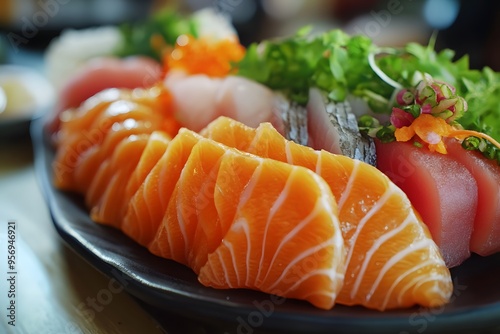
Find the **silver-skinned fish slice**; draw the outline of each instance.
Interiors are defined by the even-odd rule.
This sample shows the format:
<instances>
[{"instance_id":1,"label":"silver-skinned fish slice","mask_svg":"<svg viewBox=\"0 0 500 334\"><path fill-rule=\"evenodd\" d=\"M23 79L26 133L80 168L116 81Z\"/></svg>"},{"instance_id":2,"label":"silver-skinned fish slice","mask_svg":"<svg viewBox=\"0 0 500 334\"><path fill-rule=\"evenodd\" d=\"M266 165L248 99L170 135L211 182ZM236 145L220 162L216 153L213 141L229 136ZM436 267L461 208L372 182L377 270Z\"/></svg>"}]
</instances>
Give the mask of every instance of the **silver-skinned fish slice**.
<instances>
[{"instance_id":1,"label":"silver-skinned fish slice","mask_svg":"<svg viewBox=\"0 0 500 334\"><path fill-rule=\"evenodd\" d=\"M308 145L316 149L324 149L332 153L344 155L367 163L372 165L376 165L376 152L374 143L372 139L364 136L359 132L356 116L352 111L350 103L346 101L342 102L333 102L322 92L317 89L311 89L307 106L308 136Z\"/></svg>"},{"instance_id":2,"label":"silver-skinned fish slice","mask_svg":"<svg viewBox=\"0 0 500 334\"><path fill-rule=\"evenodd\" d=\"M275 106L277 110L277 114L279 114L283 123L283 133L286 139L290 140L302 145L307 145L308 143L307 111L306 107L290 100L280 93L276 93Z\"/></svg>"}]
</instances>

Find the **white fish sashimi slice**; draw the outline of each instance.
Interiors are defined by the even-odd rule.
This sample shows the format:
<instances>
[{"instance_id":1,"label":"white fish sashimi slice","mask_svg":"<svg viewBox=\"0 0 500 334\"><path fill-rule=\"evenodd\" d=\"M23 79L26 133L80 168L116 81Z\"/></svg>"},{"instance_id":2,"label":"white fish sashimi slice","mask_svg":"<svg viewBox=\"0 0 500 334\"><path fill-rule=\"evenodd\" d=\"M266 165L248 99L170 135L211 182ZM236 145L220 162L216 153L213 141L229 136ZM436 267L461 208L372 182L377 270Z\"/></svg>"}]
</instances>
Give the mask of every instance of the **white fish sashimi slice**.
<instances>
[{"instance_id":1,"label":"white fish sashimi slice","mask_svg":"<svg viewBox=\"0 0 500 334\"><path fill-rule=\"evenodd\" d=\"M251 127L256 127L263 122L270 122L283 134L284 128L281 112L278 106L278 95L266 87L256 82L241 77L233 76L222 78L214 78L204 75L188 75L180 71L170 71L163 84L172 92L177 117L182 125L194 131L200 131L219 116L226 116L239 121Z\"/></svg>"},{"instance_id":2,"label":"white fish sashimi slice","mask_svg":"<svg viewBox=\"0 0 500 334\"><path fill-rule=\"evenodd\" d=\"M227 116L253 128L264 122L269 122L286 138L302 145L309 145L316 149L323 149L336 154L342 154L374 165L376 160L375 147L371 139L363 137L359 132L356 116L352 112L348 102L340 103L332 103L326 98L325 94L317 89L311 89L308 106L303 106L291 101L280 92L274 92L268 88L258 83L248 79L236 76L228 76L224 78L214 78L203 75L187 75L183 72L177 71L171 71L165 80L165 84L172 93L177 117L183 126L195 131L200 131L219 116Z\"/></svg>"},{"instance_id":3,"label":"white fish sashimi slice","mask_svg":"<svg viewBox=\"0 0 500 334\"><path fill-rule=\"evenodd\" d=\"M169 89L173 97L174 105L176 112L176 116L182 125L194 131L199 131L215 117L219 116L217 108L216 96L222 85L222 80L217 78L211 78L205 75L195 75L187 76L182 72L176 71L172 71L166 78L164 82L165 86Z\"/></svg>"}]
</instances>

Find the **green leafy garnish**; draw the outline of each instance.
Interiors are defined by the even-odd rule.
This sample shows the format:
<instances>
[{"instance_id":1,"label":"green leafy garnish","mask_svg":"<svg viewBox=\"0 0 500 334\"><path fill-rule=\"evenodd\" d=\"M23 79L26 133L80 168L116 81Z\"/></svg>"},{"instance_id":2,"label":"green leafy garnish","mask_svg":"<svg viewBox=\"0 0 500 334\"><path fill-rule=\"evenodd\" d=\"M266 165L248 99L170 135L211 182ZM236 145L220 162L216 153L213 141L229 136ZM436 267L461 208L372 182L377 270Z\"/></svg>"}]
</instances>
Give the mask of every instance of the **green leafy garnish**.
<instances>
[{"instance_id":1,"label":"green leafy garnish","mask_svg":"<svg viewBox=\"0 0 500 334\"><path fill-rule=\"evenodd\" d=\"M275 90L281 90L293 100L302 104L307 103L309 87L317 87L324 91L333 102L342 102L350 95L364 99L373 112L390 114L396 103L396 94L403 88L415 87L426 75L455 87L456 92L443 92L446 94L460 96L468 105L468 111L455 113L452 120L466 129L478 131L488 135L500 142L500 74L488 68L480 70L470 68L467 55L455 61L455 52L447 48L438 52L434 49L436 36L432 36L428 45L410 43L402 48L377 47L365 36L350 36L337 29L314 36L310 36L310 28L305 28L295 35L287 38L255 44L250 46L244 59L236 65L239 75L255 80ZM387 139L391 134L391 128L384 128L385 125L366 127L360 121L360 126L375 135L375 129L382 132L375 136ZM443 103L442 108L445 113L440 117L449 117L451 114ZM459 106L463 101L459 99L458 109L466 109Z\"/></svg>"},{"instance_id":2,"label":"green leafy garnish","mask_svg":"<svg viewBox=\"0 0 500 334\"><path fill-rule=\"evenodd\" d=\"M463 91L462 95L468 103L470 112L465 113L463 117L458 120L461 125L465 128L483 132L488 134L498 141L500 141L500 74L487 67L480 72L476 72L476 78L463 78L461 90Z\"/></svg>"},{"instance_id":3,"label":"green leafy garnish","mask_svg":"<svg viewBox=\"0 0 500 334\"><path fill-rule=\"evenodd\" d=\"M124 41L120 49L116 52L118 56L145 55L161 61L161 50L154 44L153 38L167 45L174 45L177 37L183 34L189 34L195 37L198 36L197 26L195 20L191 17L186 17L175 11L173 9L167 8L153 15L144 22L124 24L119 27Z\"/></svg>"},{"instance_id":4,"label":"green leafy garnish","mask_svg":"<svg viewBox=\"0 0 500 334\"><path fill-rule=\"evenodd\" d=\"M368 61L369 54L374 51L375 47L369 38L362 36L350 36L339 30L330 31L314 37L309 35L309 28L305 28L292 37L275 41L266 41L259 44L250 45L243 60L237 63L238 75L247 77L263 84L275 90L283 91L293 100L301 104L307 104L309 87L316 87L326 92L332 101L344 101L350 93L364 97L375 105L389 102L383 95L390 95L392 89L381 80L370 68Z\"/></svg>"}]
</instances>

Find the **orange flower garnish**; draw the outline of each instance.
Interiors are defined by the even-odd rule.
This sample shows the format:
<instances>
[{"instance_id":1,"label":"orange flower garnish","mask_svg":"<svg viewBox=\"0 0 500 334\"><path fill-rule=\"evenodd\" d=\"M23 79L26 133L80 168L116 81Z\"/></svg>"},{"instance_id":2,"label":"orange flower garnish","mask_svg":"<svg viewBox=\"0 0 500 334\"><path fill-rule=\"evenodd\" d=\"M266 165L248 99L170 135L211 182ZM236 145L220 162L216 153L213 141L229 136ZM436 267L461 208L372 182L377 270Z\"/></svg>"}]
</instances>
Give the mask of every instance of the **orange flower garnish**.
<instances>
[{"instance_id":1,"label":"orange flower garnish","mask_svg":"<svg viewBox=\"0 0 500 334\"><path fill-rule=\"evenodd\" d=\"M443 119L429 114L422 114L413 121L411 125L395 129L395 136L396 140L405 142L411 140L416 134L423 142L428 144L428 148L432 151L436 151L443 154L447 154L446 148L442 140L443 137L448 137L455 129Z\"/></svg>"},{"instance_id":2,"label":"orange flower garnish","mask_svg":"<svg viewBox=\"0 0 500 334\"><path fill-rule=\"evenodd\" d=\"M184 71L188 74L205 74L212 77L224 77L231 73L232 69L231 63L236 62L242 59L245 53L245 48L236 40L229 39L219 40L213 40L206 38L197 39L191 36L181 34L178 38L174 49L167 52L164 57L164 67L166 72L172 69L180 69Z\"/></svg>"},{"instance_id":3,"label":"orange flower garnish","mask_svg":"<svg viewBox=\"0 0 500 334\"><path fill-rule=\"evenodd\" d=\"M410 140L416 136L424 143L426 143L430 151L435 151L443 154L447 153L446 147L442 139L444 137L453 137L457 139L462 140L469 136L473 136L487 140L500 149L500 144L494 139L486 134L471 130L458 129L447 123L444 119L428 114L422 114L414 120L411 125L395 129L395 137L397 141L405 142Z\"/></svg>"}]
</instances>

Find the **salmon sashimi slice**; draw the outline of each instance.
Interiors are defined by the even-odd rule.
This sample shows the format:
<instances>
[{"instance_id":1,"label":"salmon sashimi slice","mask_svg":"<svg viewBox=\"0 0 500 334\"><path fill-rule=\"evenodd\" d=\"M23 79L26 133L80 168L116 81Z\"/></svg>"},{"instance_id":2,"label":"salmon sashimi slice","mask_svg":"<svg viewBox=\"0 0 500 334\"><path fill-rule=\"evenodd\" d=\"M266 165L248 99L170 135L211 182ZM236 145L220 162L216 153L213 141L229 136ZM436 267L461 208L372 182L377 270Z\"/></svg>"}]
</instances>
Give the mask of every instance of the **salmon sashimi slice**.
<instances>
[{"instance_id":1,"label":"salmon sashimi slice","mask_svg":"<svg viewBox=\"0 0 500 334\"><path fill-rule=\"evenodd\" d=\"M91 219L96 222L109 225L119 228L123 217L122 211L123 203L127 200L124 196L126 187L131 176L136 168L142 154L148 142L150 135L146 134L140 135L132 135L120 142L109 159L108 163L102 164L86 195L86 203L90 210Z\"/></svg>"},{"instance_id":2,"label":"salmon sashimi slice","mask_svg":"<svg viewBox=\"0 0 500 334\"><path fill-rule=\"evenodd\" d=\"M143 153L141 156L136 168L133 172L128 181L125 191L125 198L122 206L124 211L122 217L124 217L130 200L135 194L151 171L163 155L167 149L168 145L172 139L169 135L161 131L156 131L151 133Z\"/></svg>"},{"instance_id":3,"label":"salmon sashimi slice","mask_svg":"<svg viewBox=\"0 0 500 334\"><path fill-rule=\"evenodd\" d=\"M439 247L448 267L457 266L470 257L470 243L478 201L477 184L473 176L465 167L450 156L417 148L411 142L400 142L382 143L376 141L378 156L378 168L389 176L407 195L428 226L434 240Z\"/></svg>"},{"instance_id":4,"label":"salmon sashimi slice","mask_svg":"<svg viewBox=\"0 0 500 334\"><path fill-rule=\"evenodd\" d=\"M333 307L344 278L345 262L344 245L336 213L337 209L334 198L325 182L314 173L304 168L281 163L268 159L261 159L233 153L225 155L220 167L216 195L217 207L223 207L228 205L232 208L236 207L235 215L227 232L223 237L221 245L209 255L207 264L200 269L199 281L203 284L217 288L250 288L280 296L305 300L319 308L326 309ZM242 183L240 175L252 173L247 184ZM238 189L239 196L229 197L223 192L229 188L232 195ZM240 174L239 169L251 169Z\"/></svg>"},{"instance_id":5,"label":"salmon sashimi slice","mask_svg":"<svg viewBox=\"0 0 500 334\"><path fill-rule=\"evenodd\" d=\"M198 273L200 269L207 261L208 254L213 252L221 243L223 238L229 227L230 221L221 222L214 199L219 171L220 162L229 149L212 141L207 142L205 138L199 137L200 142L194 146L190 156L181 174L175 189L175 193L167 210L167 216L171 213L176 217L180 217L184 223L185 242L185 255L188 266ZM186 231L191 237L185 238ZM180 211L180 216L174 213ZM164 223L162 227L169 226ZM167 220L171 224L173 220Z\"/></svg>"},{"instance_id":6,"label":"salmon sashimi slice","mask_svg":"<svg viewBox=\"0 0 500 334\"><path fill-rule=\"evenodd\" d=\"M109 118L121 115L128 115L132 110L135 114L133 118L137 120L142 119L153 122L165 117L165 109L169 102L164 99L158 99L163 94L168 94L166 90L156 89L125 89L109 88L98 93L86 100L79 107L64 110L59 117L63 125L56 134L56 144L64 143L64 139L70 136L78 134L100 125L102 126L111 125ZM143 108L135 108L131 105L139 105ZM158 124L162 124L159 120Z\"/></svg>"},{"instance_id":7,"label":"salmon sashimi slice","mask_svg":"<svg viewBox=\"0 0 500 334\"><path fill-rule=\"evenodd\" d=\"M123 140L132 135L150 134L153 130L148 124L148 122L138 121L132 119L128 119L123 122L113 124L113 131L108 132L101 143L93 146L81 154L75 166L73 174L74 183L74 187L72 190L82 193L86 193L93 180L100 165L112 155L117 145Z\"/></svg>"},{"instance_id":8,"label":"salmon sashimi slice","mask_svg":"<svg viewBox=\"0 0 500 334\"><path fill-rule=\"evenodd\" d=\"M338 220L336 202L325 181L309 170L270 159L265 159L232 149L208 139L199 137L179 177L161 225L149 248L154 253L187 265L198 273L201 284L218 288L249 288L289 298L305 299L320 308L327 309L331 308L342 285L345 267L345 250Z\"/></svg>"},{"instance_id":9,"label":"salmon sashimi slice","mask_svg":"<svg viewBox=\"0 0 500 334\"><path fill-rule=\"evenodd\" d=\"M200 136L193 132L182 129L179 132L168 144L165 151L148 174L136 192L132 196L122 223L122 228L125 233L141 245L148 246L153 239L162 221L170 201L173 192L181 173L194 145L199 141Z\"/></svg>"},{"instance_id":10,"label":"salmon sashimi slice","mask_svg":"<svg viewBox=\"0 0 500 334\"><path fill-rule=\"evenodd\" d=\"M86 194L86 205L91 208L91 216L94 221L105 224L111 225L118 228L121 227L123 218L128 208L131 197L135 194L140 185L164 152L170 139L165 133L157 131L150 135L146 133L139 135L131 135L118 143L112 155L98 169L97 173L98 177L90 183L89 191Z\"/></svg>"},{"instance_id":11,"label":"salmon sashimi slice","mask_svg":"<svg viewBox=\"0 0 500 334\"><path fill-rule=\"evenodd\" d=\"M151 252L160 256L171 259L188 266L198 273L200 267L206 263L208 252L212 252L220 243L224 234L221 228L214 202L214 192L220 161L227 149L211 141L207 144L208 140L193 133L192 135L199 141L193 147L175 185L163 219L154 239L149 247Z\"/></svg>"},{"instance_id":12,"label":"salmon sashimi slice","mask_svg":"<svg viewBox=\"0 0 500 334\"><path fill-rule=\"evenodd\" d=\"M371 308L382 310L419 304L423 306L439 306L447 302L452 294L452 283L450 273L443 260L439 250L428 230L404 193L381 172L368 164L342 156L316 150L285 140L270 124L262 123L256 130L227 118L218 118L200 133L223 144L233 145L240 150L305 167L317 173L325 179L338 202L339 217L344 240L346 244L347 253L344 285L337 299L337 303L349 305L359 304Z\"/></svg>"},{"instance_id":13,"label":"salmon sashimi slice","mask_svg":"<svg viewBox=\"0 0 500 334\"><path fill-rule=\"evenodd\" d=\"M102 154L95 154L111 132L110 146L106 146L106 156L110 156L116 144L128 134L118 135L115 127L119 126L136 134L147 133L157 130L165 131L171 136L175 134L168 132L172 127L168 98L162 98L162 90L148 89L123 90L109 89L98 94L86 101L78 108L66 110L61 115L60 130L54 135L57 148L56 156L53 163L54 175L54 184L60 189L71 191L82 192L86 191L84 184L88 184L88 178L94 177L96 165L103 159L98 159ZM75 179L75 172L80 164L86 162L88 168L84 168L78 173L79 183ZM86 157L90 158L87 162Z\"/></svg>"}]
</instances>

